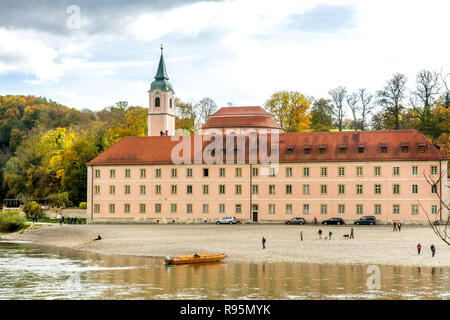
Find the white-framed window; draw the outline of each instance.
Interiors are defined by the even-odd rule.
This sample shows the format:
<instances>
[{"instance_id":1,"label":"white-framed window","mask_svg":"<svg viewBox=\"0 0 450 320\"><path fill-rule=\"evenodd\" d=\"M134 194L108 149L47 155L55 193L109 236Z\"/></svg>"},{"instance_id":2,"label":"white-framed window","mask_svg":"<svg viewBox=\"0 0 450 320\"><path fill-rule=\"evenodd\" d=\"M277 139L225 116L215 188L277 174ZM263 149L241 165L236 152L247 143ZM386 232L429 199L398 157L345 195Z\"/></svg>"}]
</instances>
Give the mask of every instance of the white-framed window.
<instances>
[{"instance_id":1,"label":"white-framed window","mask_svg":"<svg viewBox=\"0 0 450 320\"><path fill-rule=\"evenodd\" d=\"M416 166L412 166L412 175L417 176L418 174L418 167Z\"/></svg>"},{"instance_id":2,"label":"white-framed window","mask_svg":"<svg viewBox=\"0 0 450 320\"><path fill-rule=\"evenodd\" d=\"M155 213L161 213L161 209L162 207L160 203L156 203L155 206Z\"/></svg>"},{"instance_id":3,"label":"white-framed window","mask_svg":"<svg viewBox=\"0 0 450 320\"><path fill-rule=\"evenodd\" d=\"M436 194L437 194L437 186L438 185L434 184L432 185L431 186L431 193Z\"/></svg>"},{"instance_id":4,"label":"white-framed window","mask_svg":"<svg viewBox=\"0 0 450 320\"><path fill-rule=\"evenodd\" d=\"M398 184L394 184L393 187L393 194L400 194L400 185Z\"/></svg>"},{"instance_id":5,"label":"white-framed window","mask_svg":"<svg viewBox=\"0 0 450 320\"><path fill-rule=\"evenodd\" d=\"M236 204L235 207L235 213L240 214L242 211L242 205L240 204Z\"/></svg>"},{"instance_id":6,"label":"white-framed window","mask_svg":"<svg viewBox=\"0 0 450 320\"><path fill-rule=\"evenodd\" d=\"M219 204L219 213L225 213L225 204Z\"/></svg>"},{"instance_id":7,"label":"white-framed window","mask_svg":"<svg viewBox=\"0 0 450 320\"><path fill-rule=\"evenodd\" d=\"M393 214L400 214L400 205L398 204L394 204L393 207Z\"/></svg>"},{"instance_id":8,"label":"white-framed window","mask_svg":"<svg viewBox=\"0 0 450 320\"><path fill-rule=\"evenodd\" d=\"M338 187L338 194L344 194L345 192L345 185L339 184Z\"/></svg>"},{"instance_id":9,"label":"white-framed window","mask_svg":"<svg viewBox=\"0 0 450 320\"><path fill-rule=\"evenodd\" d=\"M131 189L129 185L125 185L124 188L124 193L126 194L130 194Z\"/></svg>"},{"instance_id":10,"label":"white-framed window","mask_svg":"<svg viewBox=\"0 0 450 320\"><path fill-rule=\"evenodd\" d=\"M345 214L345 205L343 204L338 204L338 213L341 214Z\"/></svg>"},{"instance_id":11,"label":"white-framed window","mask_svg":"<svg viewBox=\"0 0 450 320\"><path fill-rule=\"evenodd\" d=\"M275 185L269 185L269 194L274 195L275 193L276 188Z\"/></svg>"},{"instance_id":12,"label":"white-framed window","mask_svg":"<svg viewBox=\"0 0 450 320\"><path fill-rule=\"evenodd\" d=\"M109 204L109 213L115 213L115 204Z\"/></svg>"},{"instance_id":13,"label":"white-framed window","mask_svg":"<svg viewBox=\"0 0 450 320\"><path fill-rule=\"evenodd\" d=\"M171 170L171 176L172 178L176 178L177 176L177 169L173 168Z\"/></svg>"},{"instance_id":14,"label":"white-framed window","mask_svg":"<svg viewBox=\"0 0 450 320\"><path fill-rule=\"evenodd\" d=\"M225 185L219 185L219 194L225 194Z\"/></svg>"},{"instance_id":15,"label":"white-framed window","mask_svg":"<svg viewBox=\"0 0 450 320\"><path fill-rule=\"evenodd\" d=\"M146 169L140 169L140 178L146 178Z\"/></svg>"},{"instance_id":16,"label":"white-framed window","mask_svg":"<svg viewBox=\"0 0 450 320\"><path fill-rule=\"evenodd\" d=\"M375 184L374 186L374 190L375 194L381 194L381 185L379 184Z\"/></svg>"},{"instance_id":17,"label":"white-framed window","mask_svg":"<svg viewBox=\"0 0 450 320\"><path fill-rule=\"evenodd\" d=\"M161 169L155 169L155 176L156 178L160 178L161 176Z\"/></svg>"},{"instance_id":18,"label":"white-framed window","mask_svg":"<svg viewBox=\"0 0 450 320\"><path fill-rule=\"evenodd\" d=\"M100 205L99 204L95 204L94 207L94 213L100 213Z\"/></svg>"},{"instance_id":19,"label":"white-framed window","mask_svg":"<svg viewBox=\"0 0 450 320\"><path fill-rule=\"evenodd\" d=\"M360 215L363 214L363 205L361 204L357 204L356 207L356 214Z\"/></svg>"},{"instance_id":20,"label":"white-framed window","mask_svg":"<svg viewBox=\"0 0 450 320\"><path fill-rule=\"evenodd\" d=\"M434 214L438 214L438 206L436 205L431 205L431 213Z\"/></svg>"},{"instance_id":21,"label":"white-framed window","mask_svg":"<svg viewBox=\"0 0 450 320\"><path fill-rule=\"evenodd\" d=\"M376 215L380 215L381 213L381 204L375 204L374 207L374 212Z\"/></svg>"},{"instance_id":22,"label":"white-framed window","mask_svg":"<svg viewBox=\"0 0 450 320\"><path fill-rule=\"evenodd\" d=\"M95 188L95 194L100 194L100 186L96 185Z\"/></svg>"},{"instance_id":23,"label":"white-framed window","mask_svg":"<svg viewBox=\"0 0 450 320\"><path fill-rule=\"evenodd\" d=\"M191 185L187 185L186 188L186 193L188 194L192 194L193 192L193 186Z\"/></svg>"},{"instance_id":24,"label":"white-framed window","mask_svg":"<svg viewBox=\"0 0 450 320\"><path fill-rule=\"evenodd\" d=\"M303 204L303 214L309 214L310 212L310 205L308 204Z\"/></svg>"},{"instance_id":25,"label":"white-framed window","mask_svg":"<svg viewBox=\"0 0 450 320\"><path fill-rule=\"evenodd\" d=\"M170 208L171 213L177 213L177 204L172 203L170 206L171 210Z\"/></svg>"},{"instance_id":26,"label":"white-framed window","mask_svg":"<svg viewBox=\"0 0 450 320\"><path fill-rule=\"evenodd\" d=\"M171 194L177 194L177 185L171 185Z\"/></svg>"},{"instance_id":27,"label":"white-framed window","mask_svg":"<svg viewBox=\"0 0 450 320\"><path fill-rule=\"evenodd\" d=\"M356 176L363 176L363 167L356 167Z\"/></svg>"},{"instance_id":28,"label":"white-framed window","mask_svg":"<svg viewBox=\"0 0 450 320\"><path fill-rule=\"evenodd\" d=\"M359 194L363 194L363 186L364 185L358 184L356 186L356 193Z\"/></svg>"},{"instance_id":29,"label":"white-framed window","mask_svg":"<svg viewBox=\"0 0 450 320\"><path fill-rule=\"evenodd\" d=\"M393 167L393 176L399 176L400 174L400 167Z\"/></svg>"},{"instance_id":30,"label":"white-framed window","mask_svg":"<svg viewBox=\"0 0 450 320\"><path fill-rule=\"evenodd\" d=\"M141 213L145 213L146 211L146 205L142 203L139 205L139 212Z\"/></svg>"},{"instance_id":31,"label":"white-framed window","mask_svg":"<svg viewBox=\"0 0 450 320\"><path fill-rule=\"evenodd\" d=\"M115 194L115 186L114 185L110 185L109 188L109 193L111 194Z\"/></svg>"},{"instance_id":32,"label":"white-framed window","mask_svg":"<svg viewBox=\"0 0 450 320\"><path fill-rule=\"evenodd\" d=\"M209 204L203 204L202 207L202 212L205 213L209 213Z\"/></svg>"},{"instance_id":33,"label":"white-framed window","mask_svg":"<svg viewBox=\"0 0 450 320\"><path fill-rule=\"evenodd\" d=\"M292 177L292 168L288 167L287 169L286 167L286 177Z\"/></svg>"},{"instance_id":34,"label":"white-framed window","mask_svg":"<svg viewBox=\"0 0 450 320\"><path fill-rule=\"evenodd\" d=\"M193 205L189 203L190 204L186 204L186 213L192 213L193 211Z\"/></svg>"},{"instance_id":35,"label":"white-framed window","mask_svg":"<svg viewBox=\"0 0 450 320\"><path fill-rule=\"evenodd\" d=\"M130 213L130 204L124 204L124 213Z\"/></svg>"},{"instance_id":36,"label":"white-framed window","mask_svg":"<svg viewBox=\"0 0 450 320\"><path fill-rule=\"evenodd\" d=\"M140 194L144 195L145 193L146 195L146 186L144 185L140 185Z\"/></svg>"},{"instance_id":37,"label":"white-framed window","mask_svg":"<svg viewBox=\"0 0 450 320\"><path fill-rule=\"evenodd\" d=\"M276 171L275 173L275 168L271 167L269 169L269 176L271 177L275 177Z\"/></svg>"},{"instance_id":38,"label":"white-framed window","mask_svg":"<svg viewBox=\"0 0 450 320\"><path fill-rule=\"evenodd\" d=\"M160 195L161 193L161 185L155 185L155 194Z\"/></svg>"},{"instance_id":39,"label":"white-framed window","mask_svg":"<svg viewBox=\"0 0 450 320\"><path fill-rule=\"evenodd\" d=\"M100 170L95 170L95 178L100 178Z\"/></svg>"},{"instance_id":40,"label":"white-framed window","mask_svg":"<svg viewBox=\"0 0 450 320\"><path fill-rule=\"evenodd\" d=\"M286 194L292 194L292 185L286 185Z\"/></svg>"},{"instance_id":41,"label":"white-framed window","mask_svg":"<svg viewBox=\"0 0 450 320\"><path fill-rule=\"evenodd\" d=\"M377 176L381 176L381 167L377 166L375 167L374 168L374 175Z\"/></svg>"},{"instance_id":42,"label":"white-framed window","mask_svg":"<svg viewBox=\"0 0 450 320\"><path fill-rule=\"evenodd\" d=\"M225 168L219 168L219 177L225 177Z\"/></svg>"},{"instance_id":43,"label":"white-framed window","mask_svg":"<svg viewBox=\"0 0 450 320\"><path fill-rule=\"evenodd\" d=\"M292 204L286 204L286 214L292 214L293 212L293 208Z\"/></svg>"},{"instance_id":44,"label":"white-framed window","mask_svg":"<svg viewBox=\"0 0 450 320\"><path fill-rule=\"evenodd\" d=\"M310 172L309 167L304 167L303 170L303 176L305 177L309 177Z\"/></svg>"},{"instance_id":45,"label":"white-framed window","mask_svg":"<svg viewBox=\"0 0 450 320\"><path fill-rule=\"evenodd\" d=\"M268 206L269 214L275 214L275 204L269 204Z\"/></svg>"},{"instance_id":46,"label":"white-framed window","mask_svg":"<svg viewBox=\"0 0 450 320\"><path fill-rule=\"evenodd\" d=\"M327 167L321 167L321 175L322 177L326 177L327 175Z\"/></svg>"},{"instance_id":47,"label":"white-framed window","mask_svg":"<svg viewBox=\"0 0 450 320\"><path fill-rule=\"evenodd\" d=\"M110 178L115 178L115 170L113 169L111 170L110 171Z\"/></svg>"},{"instance_id":48,"label":"white-framed window","mask_svg":"<svg viewBox=\"0 0 450 320\"><path fill-rule=\"evenodd\" d=\"M320 186L320 190L321 194L327 194L327 185L324 184Z\"/></svg>"},{"instance_id":49,"label":"white-framed window","mask_svg":"<svg viewBox=\"0 0 450 320\"><path fill-rule=\"evenodd\" d=\"M242 168L235 168L235 176L237 177L241 177L242 175Z\"/></svg>"},{"instance_id":50,"label":"white-framed window","mask_svg":"<svg viewBox=\"0 0 450 320\"><path fill-rule=\"evenodd\" d=\"M412 187L412 193L414 194L418 194L419 190L419 188L417 184L413 184Z\"/></svg>"},{"instance_id":51,"label":"white-framed window","mask_svg":"<svg viewBox=\"0 0 450 320\"><path fill-rule=\"evenodd\" d=\"M431 171L431 175L436 175L438 174L438 170L437 168L439 167L435 166L431 166L431 170L429 171Z\"/></svg>"},{"instance_id":52,"label":"white-framed window","mask_svg":"<svg viewBox=\"0 0 450 320\"><path fill-rule=\"evenodd\" d=\"M415 215L419 214L419 206L417 204L413 204L412 206L411 204L411 214Z\"/></svg>"},{"instance_id":53,"label":"white-framed window","mask_svg":"<svg viewBox=\"0 0 450 320\"><path fill-rule=\"evenodd\" d=\"M338 176L345 176L345 167L339 167L338 170Z\"/></svg>"},{"instance_id":54,"label":"white-framed window","mask_svg":"<svg viewBox=\"0 0 450 320\"><path fill-rule=\"evenodd\" d=\"M193 175L193 173L192 168L187 168L186 171L186 177L192 177Z\"/></svg>"},{"instance_id":55,"label":"white-framed window","mask_svg":"<svg viewBox=\"0 0 450 320\"><path fill-rule=\"evenodd\" d=\"M204 185L202 186L203 192L203 194L207 195L208 193L209 195L209 185Z\"/></svg>"},{"instance_id":56,"label":"white-framed window","mask_svg":"<svg viewBox=\"0 0 450 320\"><path fill-rule=\"evenodd\" d=\"M259 190L258 185L252 185L252 194L258 194Z\"/></svg>"},{"instance_id":57,"label":"white-framed window","mask_svg":"<svg viewBox=\"0 0 450 320\"><path fill-rule=\"evenodd\" d=\"M130 169L125 169L125 178L130 178L131 177L131 173Z\"/></svg>"},{"instance_id":58,"label":"white-framed window","mask_svg":"<svg viewBox=\"0 0 450 320\"><path fill-rule=\"evenodd\" d=\"M321 214L327 214L327 205L325 204L321 204L320 206L320 210Z\"/></svg>"},{"instance_id":59,"label":"white-framed window","mask_svg":"<svg viewBox=\"0 0 450 320\"><path fill-rule=\"evenodd\" d=\"M254 177L258 177L259 173L259 169L257 168L252 168L252 176Z\"/></svg>"},{"instance_id":60,"label":"white-framed window","mask_svg":"<svg viewBox=\"0 0 450 320\"><path fill-rule=\"evenodd\" d=\"M242 186L240 185L235 185L235 194L242 194Z\"/></svg>"},{"instance_id":61,"label":"white-framed window","mask_svg":"<svg viewBox=\"0 0 450 320\"><path fill-rule=\"evenodd\" d=\"M310 186L309 184L305 184L304 186L303 184L303 194L306 195L310 194Z\"/></svg>"}]
</instances>

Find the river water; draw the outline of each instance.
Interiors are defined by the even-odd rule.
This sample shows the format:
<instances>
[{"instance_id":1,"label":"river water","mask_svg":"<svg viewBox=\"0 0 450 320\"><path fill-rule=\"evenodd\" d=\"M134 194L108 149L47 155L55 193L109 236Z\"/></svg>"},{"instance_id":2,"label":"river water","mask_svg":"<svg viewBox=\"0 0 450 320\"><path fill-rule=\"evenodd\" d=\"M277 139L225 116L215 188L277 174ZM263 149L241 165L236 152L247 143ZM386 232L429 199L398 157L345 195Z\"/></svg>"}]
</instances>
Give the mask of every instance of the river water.
<instances>
[{"instance_id":1,"label":"river water","mask_svg":"<svg viewBox=\"0 0 450 320\"><path fill-rule=\"evenodd\" d=\"M194 265L166 266L162 259L128 256L110 256L79 252L72 250L41 246L28 243L0 241L0 299L446 299L450 299L450 268L433 268L351 265L338 265L286 263L239 263L223 261L218 263Z\"/></svg>"}]
</instances>

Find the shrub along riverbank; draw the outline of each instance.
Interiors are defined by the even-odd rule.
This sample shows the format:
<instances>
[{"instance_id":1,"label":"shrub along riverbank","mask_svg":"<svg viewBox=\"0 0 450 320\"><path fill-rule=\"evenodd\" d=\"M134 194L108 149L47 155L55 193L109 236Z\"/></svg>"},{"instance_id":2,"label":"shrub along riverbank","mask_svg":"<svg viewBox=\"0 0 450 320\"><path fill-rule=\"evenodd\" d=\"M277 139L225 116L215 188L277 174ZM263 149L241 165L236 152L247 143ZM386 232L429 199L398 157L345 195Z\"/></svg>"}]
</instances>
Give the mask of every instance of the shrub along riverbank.
<instances>
[{"instance_id":1,"label":"shrub along riverbank","mask_svg":"<svg viewBox=\"0 0 450 320\"><path fill-rule=\"evenodd\" d=\"M27 227L26 219L17 211L9 211L3 212L4 211L0 212L0 232L13 232L18 231Z\"/></svg>"}]
</instances>

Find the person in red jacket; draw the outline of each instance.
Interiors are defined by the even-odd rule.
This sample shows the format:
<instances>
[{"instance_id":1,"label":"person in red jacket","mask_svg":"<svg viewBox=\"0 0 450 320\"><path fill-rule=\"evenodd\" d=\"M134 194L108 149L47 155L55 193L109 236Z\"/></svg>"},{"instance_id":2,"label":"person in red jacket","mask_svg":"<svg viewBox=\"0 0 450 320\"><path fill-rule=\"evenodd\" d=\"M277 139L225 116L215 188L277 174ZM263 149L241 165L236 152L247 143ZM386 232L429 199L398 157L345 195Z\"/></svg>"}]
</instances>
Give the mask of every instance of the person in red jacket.
<instances>
[{"instance_id":1,"label":"person in red jacket","mask_svg":"<svg viewBox=\"0 0 450 320\"><path fill-rule=\"evenodd\" d=\"M393 225L393 231L397 231L397 224L394 220Z\"/></svg>"},{"instance_id":2,"label":"person in red jacket","mask_svg":"<svg viewBox=\"0 0 450 320\"><path fill-rule=\"evenodd\" d=\"M422 247L420 243L419 242L417 246L418 254L419 255L420 255L421 249Z\"/></svg>"}]
</instances>

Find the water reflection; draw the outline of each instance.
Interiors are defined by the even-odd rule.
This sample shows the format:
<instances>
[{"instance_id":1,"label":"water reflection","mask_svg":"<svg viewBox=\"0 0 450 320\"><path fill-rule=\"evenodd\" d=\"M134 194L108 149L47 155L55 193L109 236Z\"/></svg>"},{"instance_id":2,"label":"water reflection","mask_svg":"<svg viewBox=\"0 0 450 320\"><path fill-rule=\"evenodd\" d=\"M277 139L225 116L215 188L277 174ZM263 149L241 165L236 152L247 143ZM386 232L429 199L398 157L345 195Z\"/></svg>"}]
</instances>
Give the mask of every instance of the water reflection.
<instances>
[{"instance_id":1,"label":"water reflection","mask_svg":"<svg viewBox=\"0 0 450 320\"><path fill-rule=\"evenodd\" d=\"M0 243L0 299L420 299L446 299L450 298L449 268L417 268L381 266L381 290L370 290L367 286L368 273L366 265L298 264L260 263L242 263L222 262L204 265L192 265L166 266L161 259L130 256L106 256L19 243Z\"/></svg>"}]
</instances>

